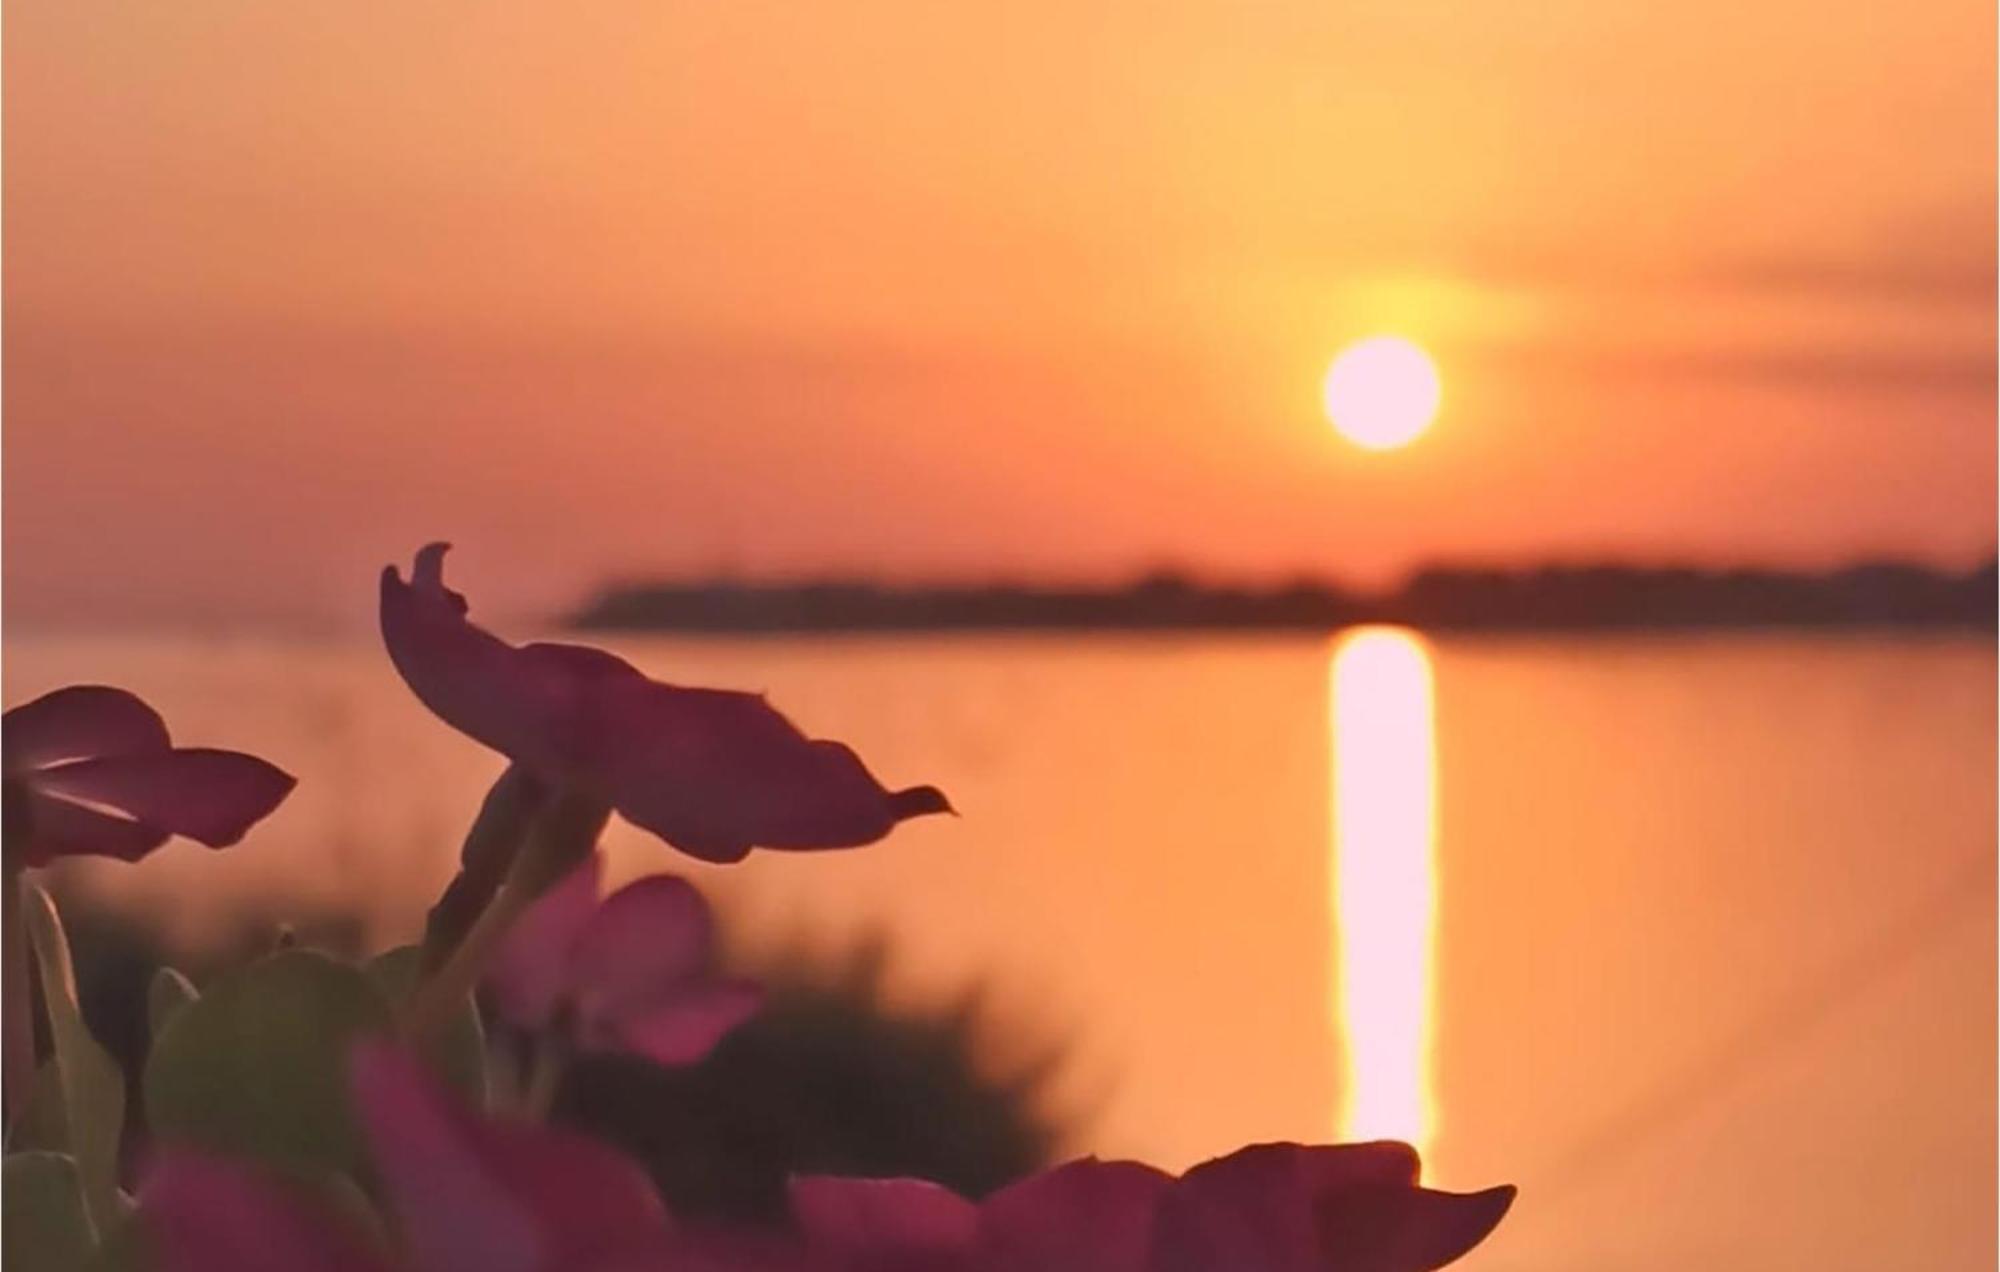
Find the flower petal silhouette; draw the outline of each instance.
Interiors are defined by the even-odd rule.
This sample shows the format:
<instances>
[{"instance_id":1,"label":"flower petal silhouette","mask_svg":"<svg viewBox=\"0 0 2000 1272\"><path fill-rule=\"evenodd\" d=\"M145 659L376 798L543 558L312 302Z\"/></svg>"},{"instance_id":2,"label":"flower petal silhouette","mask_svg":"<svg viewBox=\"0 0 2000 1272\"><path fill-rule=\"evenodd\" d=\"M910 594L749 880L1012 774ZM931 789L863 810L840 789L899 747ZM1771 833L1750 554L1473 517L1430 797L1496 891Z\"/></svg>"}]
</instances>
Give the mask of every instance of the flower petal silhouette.
<instances>
[{"instance_id":1,"label":"flower petal silhouette","mask_svg":"<svg viewBox=\"0 0 2000 1272\"><path fill-rule=\"evenodd\" d=\"M200 748L174 748L161 718L133 694L103 686L78 686L59 690L10 710L0 720L10 837L20 840L23 864L35 867L65 855L92 854L136 860L177 834L216 848L233 844L280 803L295 785L295 779L259 758L237 752Z\"/></svg>"},{"instance_id":2,"label":"flower petal silhouette","mask_svg":"<svg viewBox=\"0 0 2000 1272\"><path fill-rule=\"evenodd\" d=\"M864 1261L866 1267L878 1261L901 1263L917 1256L953 1255L970 1250L978 1235L979 1213L975 1204L939 1185L918 1179L805 1176L792 1179L789 1189L793 1218L810 1245L815 1249Z\"/></svg>"},{"instance_id":3,"label":"flower petal silhouette","mask_svg":"<svg viewBox=\"0 0 2000 1272\"><path fill-rule=\"evenodd\" d=\"M1151 1262L1159 1207L1175 1181L1163 1171L1135 1162L1087 1158L1058 1166L1001 1189L986 1199L980 1207L980 1241L985 1267L994 1272L1142 1272Z\"/></svg>"},{"instance_id":4,"label":"flower petal silhouette","mask_svg":"<svg viewBox=\"0 0 2000 1272\"><path fill-rule=\"evenodd\" d=\"M77 685L58 690L6 711L4 731L0 731L0 766L13 771L90 757L165 751L170 745L168 730L160 716L135 695L121 689L97 685Z\"/></svg>"},{"instance_id":5,"label":"flower petal silhouette","mask_svg":"<svg viewBox=\"0 0 2000 1272\"><path fill-rule=\"evenodd\" d=\"M1503 1217L1515 1193L1510 1186L1462 1196L1417 1187L1417 1156L1406 1144L1376 1143L1314 1147L1286 1144L1257 1145L1197 1167L1178 1179L1137 1163L1086 1159L1053 1168L1004 1188L976 1206L935 1185L913 1180L797 1179L791 1185L794 1220L810 1246L852 1268L969 1269L975 1272L1428 1272L1458 1258L1483 1240Z\"/></svg>"},{"instance_id":6,"label":"flower petal silhouette","mask_svg":"<svg viewBox=\"0 0 2000 1272\"><path fill-rule=\"evenodd\" d=\"M929 786L891 792L880 785L850 749L837 742L809 739L758 694L675 686L650 680L622 660L598 649L564 644L509 645L467 621L465 600L442 581L443 544L430 544L417 554L408 583L390 566L381 577L381 627L391 659L418 698L447 723L549 779L597 795L634 823L691 855L714 861L737 861L754 847L801 850L858 846L882 838L902 819L950 809L942 794Z\"/></svg>"},{"instance_id":7,"label":"flower petal silhouette","mask_svg":"<svg viewBox=\"0 0 2000 1272\"><path fill-rule=\"evenodd\" d=\"M1426 1272L1455 1260L1483 1240L1501 1220L1515 1193L1510 1186L1466 1196L1418 1188L1418 1157L1408 1145L1392 1142L1335 1145L1257 1144L1191 1169L1160 1212L1158 1272L1326 1272Z\"/></svg>"},{"instance_id":8,"label":"flower petal silhouette","mask_svg":"<svg viewBox=\"0 0 2000 1272\"><path fill-rule=\"evenodd\" d=\"M1482 1242L1497 1226L1511 1206L1517 1191L1511 1186L1500 1186L1467 1195L1426 1189L1349 1189L1320 1199L1317 1210L1322 1249L1337 1253L1340 1267L1364 1272L1438 1269L1458 1259Z\"/></svg>"}]
</instances>

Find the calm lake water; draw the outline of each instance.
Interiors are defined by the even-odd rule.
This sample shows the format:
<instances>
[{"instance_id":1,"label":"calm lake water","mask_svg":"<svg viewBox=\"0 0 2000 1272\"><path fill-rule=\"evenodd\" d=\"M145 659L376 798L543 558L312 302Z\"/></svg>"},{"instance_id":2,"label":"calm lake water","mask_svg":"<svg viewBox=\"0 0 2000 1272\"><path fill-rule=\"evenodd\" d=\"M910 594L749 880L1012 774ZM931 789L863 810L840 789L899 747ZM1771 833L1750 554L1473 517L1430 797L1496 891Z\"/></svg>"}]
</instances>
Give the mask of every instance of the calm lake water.
<instances>
[{"instance_id":1,"label":"calm lake water","mask_svg":"<svg viewBox=\"0 0 2000 1272\"><path fill-rule=\"evenodd\" d=\"M1022 1045L1070 1041L1057 1099L1073 1112L1073 1148L1183 1165L1250 1140L1394 1133L1426 1146L1428 1181L1448 1188L1519 1182L1516 1212L1470 1267L1490 1269L1991 1269L1995 1258L1995 653L1989 637L1428 638L1376 631L1304 638L985 638L607 642L663 679L761 689L811 731L852 741L889 784L941 784L965 815L917 822L870 849L700 868L620 827L609 838L617 875L675 869L698 876L747 945L889 937L896 992L921 999L982 984ZM376 943L407 939L452 868L458 836L500 761L424 714L372 646L10 639L3 671L9 703L78 679L126 684L158 705L184 741L257 750L301 776L297 794L241 847L221 854L176 844L137 868L95 864L70 881L195 945L246 903L361 912Z\"/></svg>"}]
</instances>

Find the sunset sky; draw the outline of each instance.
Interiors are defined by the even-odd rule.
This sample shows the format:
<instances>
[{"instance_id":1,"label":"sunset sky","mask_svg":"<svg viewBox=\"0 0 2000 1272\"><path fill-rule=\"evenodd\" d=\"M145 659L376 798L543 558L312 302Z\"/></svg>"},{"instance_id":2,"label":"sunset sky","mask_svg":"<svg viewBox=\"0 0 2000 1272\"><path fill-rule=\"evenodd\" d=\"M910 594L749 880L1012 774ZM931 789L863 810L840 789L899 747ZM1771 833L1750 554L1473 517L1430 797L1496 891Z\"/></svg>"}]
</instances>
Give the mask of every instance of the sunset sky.
<instances>
[{"instance_id":1,"label":"sunset sky","mask_svg":"<svg viewBox=\"0 0 2000 1272\"><path fill-rule=\"evenodd\" d=\"M1885 551L1968 564L1994 541L1995 26L1989 0L1899 3L1323 0L783 3L90 3L14 0L4 10L5 598L8 624L366 622L376 568L428 538L455 539L463 585L504 612L546 613L613 573L1111 578L1162 562L1259 579L1310 571L1376 582L1422 560L1590 554L1814 565ZM1320 413L1319 378L1345 342L1386 330L1424 344L1442 371L1443 414L1414 445L1376 454L1342 441Z\"/></svg>"}]
</instances>

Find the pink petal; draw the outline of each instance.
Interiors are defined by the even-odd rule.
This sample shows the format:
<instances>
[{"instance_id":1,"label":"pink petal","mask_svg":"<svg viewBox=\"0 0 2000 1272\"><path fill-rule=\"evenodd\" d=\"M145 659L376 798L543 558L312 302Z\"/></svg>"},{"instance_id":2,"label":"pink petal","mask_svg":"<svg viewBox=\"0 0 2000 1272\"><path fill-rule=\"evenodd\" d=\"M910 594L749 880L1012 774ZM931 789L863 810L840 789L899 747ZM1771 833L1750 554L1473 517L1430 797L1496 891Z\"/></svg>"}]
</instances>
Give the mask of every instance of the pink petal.
<instances>
[{"instance_id":1,"label":"pink petal","mask_svg":"<svg viewBox=\"0 0 2000 1272\"><path fill-rule=\"evenodd\" d=\"M29 833L23 839L22 858L27 867L44 866L61 857L96 854L134 862L166 842L170 835L164 830L36 791L29 787L23 801Z\"/></svg>"},{"instance_id":2,"label":"pink petal","mask_svg":"<svg viewBox=\"0 0 2000 1272\"><path fill-rule=\"evenodd\" d=\"M809 739L759 695L628 682L605 685L594 697L593 709L602 750L598 766L613 804L624 817L693 855L718 862L738 859L754 846L795 850L859 846L882 838L903 818L948 809L942 797L929 788L892 794L881 786L849 748L837 742Z\"/></svg>"},{"instance_id":3,"label":"pink petal","mask_svg":"<svg viewBox=\"0 0 2000 1272\"><path fill-rule=\"evenodd\" d=\"M850 1255L886 1256L970 1251L977 1236L979 1212L975 1204L932 1182L907 1178L867 1179L826 1176L800 1176L789 1183L793 1218L811 1246Z\"/></svg>"},{"instance_id":4,"label":"pink petal","mask_svg":"<svg viewBox=\"0 0 2000 1272\"><path fill-rule=\"evenodd\" d=\"M193 838L215 848L239 841L251 826L272 812L296 784L294 778L259 758L237 752L194 748L75 761L37 770L28 781L36 792L103 807L161 831Z\"/></svg>"},{"instance_id":5,"label":"pink petal","mask_svg":"<svg viewBox=\"0 0 2000 1272\"><path fill-rule=\"evenodd\" d=\"M588 1264L589 1253L643 1245L668 1230L667 1218L645 1175L635 1164L592 1139L546 1128L479 1121L454 1105L425 1072L404 1054L384 1044L363 1044L355 1048L351 1078L377 1167L391 1196L416 1264L428 1272L543 1272Z\"/></svg>"},{"instance_id":6,"label":"pink petal","mask_svg":"<svg viewBox=\"0 0 2000 1272\"><path fill-rule=\"evenodd\" d=\"M362 1247L348 1231L309 1208L288 1190L237 1164L176 1149L160 1155L139 1195L139 1215L147 1234L151 1265L161 1272L261 1272L280 1268L298 1272L386 1272L386 1265Z\"/></svg>"},{"instance_id":7,"label":"pink petal","mask_svg":"<svg viewBox=\"0 0 2000 1272\"><path fill-rule=\"evenodd\" d=\"M443 586L443 545L433 544L419 552L408 584L391 567L381 578L381 623L390 657L418 697L446 722L549 779L599 795L635 823L692 855L715 861L736 861L756 846L798 849L857 846L881 838L901 819L948 808L934 788L887 792L844 745L810 740L757 695L677 687L648 680L627 663L603 651L563 644L508 645L466 621L463 600Z\"/></svg>"},{"instance_id":8,"label":"pink petal","mask_svg":"<svg viewBox=\"0 0 2000 1272\"><path fill-rule=\"evenodd\" d=\"M1420 1176L1421 1159L1414 1148L1400 1141L1383 1141L1327 1145L1270 1144L1249 1147L1232 1156L1289 1160L1290 1168L1299 1173L1315 1196L1346 1188L1379 1185L1415 1187Z\"/></svg>"},{"instance_id":9,"label":"pink petal","mask_svg":"<svg viewBox=\"0 0 2000 1272\"><path fill-rule=\"evenodd\" d=\"M1510 1208L1517 1190L1507 1185L1472 1194L1452 1194L1423 1188L1353 1187L1321 1198L1317 1213L1324 1266L1359 1272L1426 1272L1450 1264L1478 1245L1492 1232Z\"/></svg>"},{"instance_id":10,"label":"pink petal","mask_svg":"<svg viewBox=\"0 0 2000 1272\"><path fill-rule=\"evenodd\" d=\"M588 686L595 682L646 681L646 677L628 662L606 651L590 647L557 642L532 642L519 648L517 654L523 663L552 678L561 678L579 686Z\"/></svg>"},{"instance_id":11,"label":"pink petal","mask_svg":"<svg viewBox=\"0 0 2000 1272\"><path fill-rule=\"evenodd\" d=\"M492 991L499 1014L510 1023L526 1030L546 1027L572 988L572 965L578 940L599 910L600 857L594 853L585 862L536 901L511 928L497 950L487 973L487 985Z\"/></svg>"},{"instance_id":12,"label":"pink petal","mask_svg":"<svg viewBox=\"0 0 2000 1272\"><path fill-rule=\"evenodd\" d=\"M574 1132L537 1125L494 1121L479 1125L477 1139L488 1164L537 1219L553 1254L544 1267L552 1272L593 1261L599 1253L657 1245L672 1233L672 1223L648 1176L639 1165L596 1139Z\"/></svg>"},{"instance_id":13,"label":"pink petal","mask_svg":"<svg viewBox=\"0 0 2000 1272\"><path fill-rule=\"evenodd\" d=\"M667 1066L692 1064L704 1058L723 1037L757 1013L764 999L760 987L744 982L725 982L684 990L655 1008L628 1011L612 1022L585 1018L583 1044L589 1048L628 1051Z\"/></svg>"},{"instance_id":14,"label":"pink petal","mask_svg":"<svg viewBox=\"0 0 2000 1272\"><path fill-rule=\"evenodd\" d=\"M814 1254L790 1236L744 1229L682 1231L633 1249L617 1251L593 1260L587 1272L848 1272L839 1261Z\"/></svg>"},{"instance_id":15,"label":"pink petal","mask_svg":"<svg viewBox=\"0 0 2000 1272\"><path fill-rule=\"evenodd\" d=\"M573 978L580 995L615 1009L618 1003L644 1003L704 974L710 964L714 935L712 916L704 899L692 884L678 877L659 875L637 880L608 897L590 918L574 945Z\"/></svg>"},{"instance_id":16,"label":"pink petal","mask_svg":"<svg viewBox=\"0 0 2000 1272\"><path fill-rule=\"evenodd\" d=\"M1167 1174L1136 1162L1084 1159L1045 1171L1009 1186L987 1198L980 1207L980 1245L988 1272L1140 1272L1148 1268L1159 1206L1174 1182Z\"/></svg>"},{"instance_id":17,"label":"pink petal","mask_svg":"<svg viewBox=\"0 0 2000 1272\"><path fill-rule=\"evenodd\" d=\"M1383 1143L1309 1149L1295 1144L1258 1144L1190 1169L1163 1204L1157 1233L1159 1272L1224 1272L1228 1269L1253 1268L1261 1272L1322 1272L1324 1266L1317 1204L1334 1187L1411 1188L1416 1156L1406 1145Z\"/></svg>"},{"instance_id":18,"label":"pink petal","mask_svg":"<svg viewBox=\"0 0 2000 1272\"><path fill-rule=\"evenodd\" d=\"M475 1147L469 1126L405 1057L380 1043L356 1046L350 1076L376 1167L385 1184L415 1264L429 1272L533 1272L547 1256L546 1237Z\"/></svg>"},{"instance_id":19,"label":"pink petal","mask_svg":"<svg viewBox=\"0 0 2000 1272\"><path fill-rule=\"evenodd\" d=\"M1445 1265L1478 1244L1497 1224L1513 1198L1511 1187L1463 1197L1416 1188L1418 1158L1406 1144L1380 1142L1337 1146L1256 1145L1190 1170L1161 1209L1158 1272L1216 1272L1249 1266L1267 1272L1420 1272Z\"/></svg>"},{"instance_id":20,"label":"pink petal","mask_svg":"<svg viewBox=\"0 0 2000 1272\"><path fill-rule=\"evenodd\" d=\"M433 543L418 552L409 584L391 566L384 569L380 585L380 622L385 645L395 667L419 699L440 718L481 743L556 779L565 773L561 744L575 710L576 682L567 667L525 661L519 651L465 620L465 600L442 584L442 559L449 545Z\"/></svg>"},{"instance_id":21,"label":"pink petal","mask_svg":"<svg viewBox=\"0 0 2000 1272\"><path fill-rule=\"evenodd\" d=\"M11 775L64 760L163 751L170 746L168 731L160 716L131 692L105 686L83 685L57 690L7 711L0 719L0 769Z\"/></svg>"}]
</instances>

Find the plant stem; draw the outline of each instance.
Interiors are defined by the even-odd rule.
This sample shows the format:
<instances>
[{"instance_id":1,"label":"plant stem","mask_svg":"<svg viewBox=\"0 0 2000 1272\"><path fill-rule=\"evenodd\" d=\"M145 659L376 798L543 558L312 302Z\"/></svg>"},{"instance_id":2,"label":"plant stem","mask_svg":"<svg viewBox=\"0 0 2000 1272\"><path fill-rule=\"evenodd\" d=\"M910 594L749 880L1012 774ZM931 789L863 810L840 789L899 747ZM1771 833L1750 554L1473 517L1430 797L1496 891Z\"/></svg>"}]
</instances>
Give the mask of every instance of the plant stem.
<instances>
[{"instance_id":1,"label":"plant stem","mask_svg":"<svg viewBox=\"0 0 2000 1272\"><path fill-rule=\"evenodd\" d=\"M421 963L424 974L429 975L441 967L480 913L489 905L553 794L544 784L524 767L513 763L502 774L486 796L463 844L460 869L427 917Z\"/></svg>"},{"instance_id":2,"label":"plant stem","mask_svg":"<svg viewBox=\"0 0 2000 1272\"><path fill-rule=\"evenodd\" d=\"M523 911L532 903L534 897L511 876L497 891L436 973L421 983L406 1005L402 1028L405 1038L419 1049L435 1037L439 1029L475 989L495 948Z\"/></svg>"},{"instance_id":3,"label":"plant stem","mask_svg":"<svg viewBox=\"0 0 2000 1272\"><path fill-rule=\"evenodd\" d=\"M4 1037L0 1037L0 1056L4 1056L4 1069L0 1069L0 1089L4 1090L5 1115L9 1123L25 1107L36 1073L31 990L29 976L26 926L22 907L21 868L10 865L0 872L0 1000L4 1000Z\"/></svg>"},{"instance_id":4,"label":"plant stem","mask_svg":"<svg viewBox=\"0 0 2000 1272\"><path fill-rule=\"evenodd\" d=\"M503 882L435 973L424 980L407 1003L402 1024L403 1036L420 1050L475 990L496 948L518 918L546 890L591 854L611 810L601 802L567 793L553 800L538 816L526 842L514 856Z\"/></svg>"},{"instance_id":5,"label":"plant stem","mask_svg":"<svg viewBox=\"0 0 2000 1272\"><path fill-rule=\"evenodd\" d=\"M568 1063L569 1050L564 1040L554 1033L544 1032L535 1039L531 1070L522 1098L522 1113L535 1122L546 1122Z\"/></svg>"}]
</instances>

